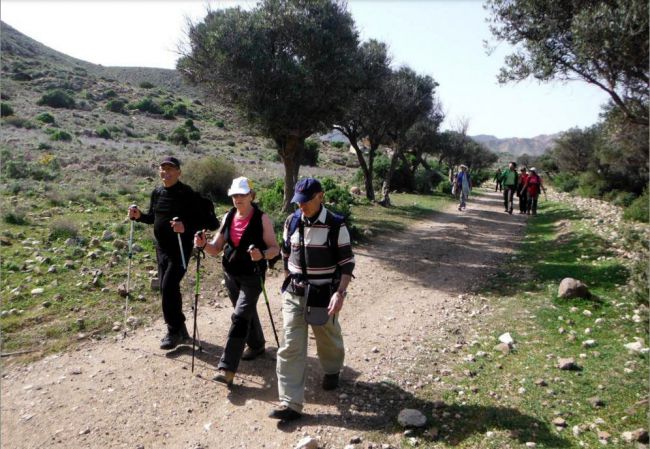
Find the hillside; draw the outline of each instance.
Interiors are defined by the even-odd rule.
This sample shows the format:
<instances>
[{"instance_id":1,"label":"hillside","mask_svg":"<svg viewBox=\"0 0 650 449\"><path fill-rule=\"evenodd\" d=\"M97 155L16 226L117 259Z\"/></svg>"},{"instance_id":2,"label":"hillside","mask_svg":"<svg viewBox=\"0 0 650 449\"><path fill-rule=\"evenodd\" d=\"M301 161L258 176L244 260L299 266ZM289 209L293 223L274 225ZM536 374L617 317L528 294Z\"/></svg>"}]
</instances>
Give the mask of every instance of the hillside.
<instances>
[{"instance_id":1,"label":"hillside","mask_svg":"<svg viewBox=\"0 0 650 449\"><path fill-rule=\"evenodd\" d=\"M516 157L525 154L532 156L539 156L543 154L552 146L554 139L558 138L560 133L549 135L541 135L531 138L500 138L490 135L481 135L471 136L472 139L486 146L492 151L496 153L509 153Z\"/></svg>"}]
</instances>

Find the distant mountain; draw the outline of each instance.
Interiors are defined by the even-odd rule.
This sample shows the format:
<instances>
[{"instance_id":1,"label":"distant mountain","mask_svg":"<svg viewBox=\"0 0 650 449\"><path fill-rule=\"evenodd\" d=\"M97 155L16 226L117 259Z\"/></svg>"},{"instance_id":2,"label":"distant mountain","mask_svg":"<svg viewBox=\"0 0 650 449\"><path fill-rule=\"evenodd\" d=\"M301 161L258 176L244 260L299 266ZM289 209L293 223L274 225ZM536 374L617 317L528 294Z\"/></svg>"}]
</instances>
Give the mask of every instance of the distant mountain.
<instances>
[{"instance_id":1,"label":"distant mountain","mask_svg":"<svg viewBox=\"0 0 650 449\"><path fill-rule=\"evenodd\" d=\"M495 153L509 153L515 156L519 156L523 154L527 154L533 156L540 156L553 146L554 141L562 134L560 133L550 135L541 135L531 138L505 138L501 139L491 135L485 135L469 136L476 141L482 144Z\"/></svg>"}]
</instances>

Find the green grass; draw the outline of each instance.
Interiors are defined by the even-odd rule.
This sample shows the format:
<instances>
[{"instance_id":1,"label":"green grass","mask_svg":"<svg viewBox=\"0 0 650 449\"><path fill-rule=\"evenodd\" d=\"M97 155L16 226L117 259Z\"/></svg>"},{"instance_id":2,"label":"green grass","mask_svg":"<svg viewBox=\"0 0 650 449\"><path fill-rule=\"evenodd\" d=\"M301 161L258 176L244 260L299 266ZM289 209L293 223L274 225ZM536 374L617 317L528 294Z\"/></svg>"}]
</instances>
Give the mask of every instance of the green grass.
<instances>
[{"instance_id":1,"label":"green grass","mask_svg":"<svg viewBox=\"0 0 650 449\"><path fill-rule=\"evenodd\" d=\"M517 259L504 265L501 274L483 291L499 309L496 313L486 319L487 328L494 331L481 337L478 345L467 349L461 357L481 351L488 353L487 357L476 357L476 361L456 364L451 382L457 389L426 388L419 396L420 406L430 414L432 425L441 430L442 438L437 441L426 440L419 447L442 448L491 448L522 447L528 440L537 443L537 448L602 448L596 430L608 431L616 441L610 440L609 447L629 447L620 438L622 432L648 426L648 404L636 404L648 395L648 355L628 354L623 345L638 336L648 338L647 318L641 324L630 320L637 303L624 293L629 270L617 259L608 257L612 255L606 243L581 224L580 216L567 205L545 202L538 216L529 221L526 237ZM563 277L574 277L586 283L597 298L566 300L557 298L557 287ZM505 356L493 350L502 332L510 332L516 340L515 351ZM562 371L556 368L557 357L574 357L582 371ZM557 432L551 422L556 415L564 418L569 425L563 432ZM431 401L441 395L446 405L438 412L431 407ZM596 396L604 401L604 408L594 408L587 400ZM581 345L587 339L596 340L596 347L586 348ZM573 426L583 426L582 434L575 436L572 431ZM599 419L605 420L594 431L590 426ZM549 386L535 385L537 379L544 379ZM473 377L466 376L468 369L477 374ZM485 435L488 431L495 432L490 438ZM503 273L518 273L513 277ZM589 309L591 316L583 314Z\"/></svg>"}]
</instances>

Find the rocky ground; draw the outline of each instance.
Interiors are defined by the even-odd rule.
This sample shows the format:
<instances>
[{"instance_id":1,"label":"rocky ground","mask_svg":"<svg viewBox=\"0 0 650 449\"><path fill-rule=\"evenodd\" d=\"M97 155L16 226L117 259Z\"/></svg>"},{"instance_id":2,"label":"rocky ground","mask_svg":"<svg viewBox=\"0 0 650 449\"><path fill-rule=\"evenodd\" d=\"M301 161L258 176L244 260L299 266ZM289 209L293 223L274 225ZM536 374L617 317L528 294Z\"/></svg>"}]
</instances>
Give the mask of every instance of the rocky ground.
<instances>
[{"instance_id":1,"label":"rocky ground","mask_svg":"<svg viewBox=\"0 0 650 449\"><path fill-rule=\"evenodd\" d=\"M190 372L191 346L164 353L157 348L163 332L163 321L130 332L126 338L88 343L74 351L51 356L30 365L5 365L2 376L2 399L1 414L3 447L22 448L76 447L107 448L290 448L307 436L317 439L321 448L374 447L375 440L396 446L403 433L396 424L399 411L417 402L416 391L424 385L434 383L442 389L457 350L481 332L477 319L491 311L492 305L473 293L513 250L523 233L526 217L504 214L498 194L490 193L472 198L467 210L459 213L454 206L434 215L401 233L378 237L372 245L356 247L357 268L341 318L347 353L342 386L334 393L320 390L321 372L315 352L314 340L310 340L305 418L285 427L265 416L277 403L274 340L263 301L259 307L269 346L266 356L253 362L242 362L232 391L211 381L227 332L231 310L223 296L215 295L218 285L204 285L198 323L205 351L197 354L194 374ZM278 293L280 277L267 280L275 323L281 323Z\"/></svg>"}]
</instances>

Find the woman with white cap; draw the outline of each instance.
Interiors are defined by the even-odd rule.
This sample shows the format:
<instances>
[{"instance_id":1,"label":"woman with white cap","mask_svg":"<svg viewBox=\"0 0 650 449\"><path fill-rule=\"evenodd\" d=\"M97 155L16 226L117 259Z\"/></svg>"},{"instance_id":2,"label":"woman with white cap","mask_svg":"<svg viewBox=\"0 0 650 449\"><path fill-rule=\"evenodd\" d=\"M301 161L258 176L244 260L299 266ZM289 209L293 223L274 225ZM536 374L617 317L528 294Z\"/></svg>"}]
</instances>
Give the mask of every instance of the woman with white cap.
<instances>
[{"instance_id":1,"label":"woman with white cap","mask_svg":"<svg viewBox=\"0 0 650 449\"><path fill-rule=\"evenodd\" d=\"M222 356L218 365L218 373L213 380L232 386L240 359L251 360L263 354L265 350L265 341L257 311L257 302L262 289L262 283L267 266L267 261L276 257L280 250L274 234L273 224L269 216L260 210L254 202L255 196L251 181L245 177L240 177L233 180L228 194L232 199L234 207L225 215L218 233L211 242L207 242L205 235L197 233L194 242L197 247L203 247L208 254L215 256L223 251L222 261L226 286L231 301L235 309L231 317L231 325Z\"/></svg>"}]
</instances>

